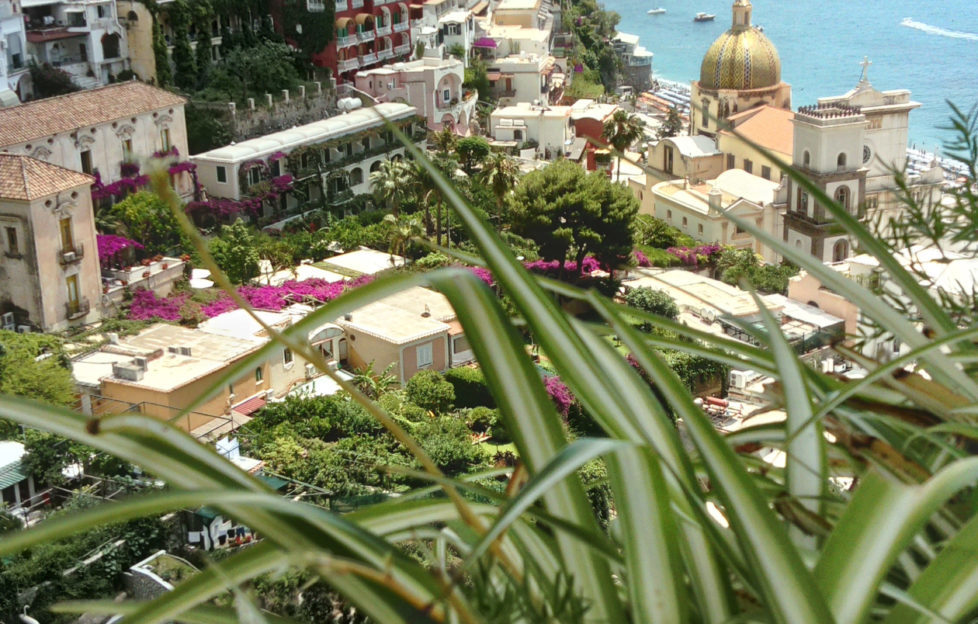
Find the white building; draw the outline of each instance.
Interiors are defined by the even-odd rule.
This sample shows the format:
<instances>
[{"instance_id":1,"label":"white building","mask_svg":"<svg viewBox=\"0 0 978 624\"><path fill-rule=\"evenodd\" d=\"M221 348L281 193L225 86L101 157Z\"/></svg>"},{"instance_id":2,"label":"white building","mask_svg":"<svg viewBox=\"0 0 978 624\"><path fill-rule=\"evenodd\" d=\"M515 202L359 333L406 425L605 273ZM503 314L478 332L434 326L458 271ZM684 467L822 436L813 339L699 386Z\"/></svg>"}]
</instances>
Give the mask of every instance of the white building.
<instances>
[{"instance_id":1,"label":"white building","mask_svg":"<svg viewBox=\"0 0 978 624\"><path fill-rule=\"evenodd\" d=\"M0 0L0 107L16 105L31 94L31 88L27 60L27 45L24 16L20 11L18 4L13 0Z\"/></svg>"},{"instance_id":2,"label":"white building","mask_svg":"<svg viewBox=\"0 0 978 624\"><path fill-rule=\"evenodd\" d=\"M513 54L525 53L546 56L550 54L552 44L555 19L554 6L552 0L501 0L491 7L486 28L488 37L492 38L497 44L494 55L501 57Z\"/></svg>"},{"instance_id":3,"label":"white building","mask_svg":"<svg viewBox=\"0 0 978 624\"><path fill-rule=\"evenodd\" d=\"M546 106L532 105L526 102L496 109L491 115L491 135L496 142L510 143L515 147L527 141L536 141L538 151L543 157L548 159L563 155L575 135L570 123L571 115L571 106Z\"/></svg>"},{"instance_id":4,"label":"white building","mask_svg":"<svg viewBox=\"0 0 978 624\"><path fill-rule=\"evenodd\" d=\"M631 86L638 91L648 90L651 86L653 53L639 44L639 36L627 33L617 32L612 42L615 51L622 62L625 84Z\"/></svg>"},{"instance_id":5,"label":"white building","mask_svg":"<svg viewBox=\"0 0 978 624\"><path fill-rule=\"evenodd\" d=\"M122 164L148 158L157 152L176 148L181 155L187 155L188 151L184 112L185 99L170 92L135 81L129 81L99 88L28 102L11 108L0 108L0 152L25 155L72 170L99 176L103 184L114 183L123 177ZM173 176L177 191L184 196L191 194L192 184L189 174L184 172Z\"/></svg>"},{"instance_id":6,"label":"white building","mask_svg":"<svg viewBox=\"0 0 978 624\"><path fill-rule=\"evenodd\" d=\"M261 183L286 175L291 175L309 202L325 201L327 206L340 207L357 194L370 192L369 174L377 170L383 160L403 157L405 148L385 124L392 121L417 142L424 145L425 131L415 106L397 102L387 102L368 108L362 108L323 120L215 149L192 157L200 182L211 197L240 200L249 196L249 189ZM295 197L282 195L280 208L287 210L298 205Z\"/></svg>"},{"instance_id":7,"label":"white building","mask_svg":"<svg viewBox=\"0 0 978 624\"><path fill-rule=\"evenodd\" d=\"M752 250L763 257L766 263L779 262L779 254L763 245L723 215L728 212L742 219L751 221L758 227L776 237L782 231L785 197L784 186L737 169L731 169L719 175L715 180L693 185L684 179L662 182L652 187L655 216L698 240Z\"/></svg>"},{"instance_id":8,"label":"white building","mask_svg":"<svg viewBox=\"0 0 978 624\"><path fill-rule=\"evenodd\" d=\"M556 69L556 62L553 56L522 53L496 59L489 64L486 73L492 87L492 94L498 101L499 105L504 106L519 103L532 103L537 102L545 104L551 103L551 92L555 90L552 78Z\"/></svg>"},{"instance_id":9,"label":"white building","mask_svg":"<svg viewBox=\"0 0 978 624\"><path fill-rule=\"evenodd\" d=\"M469 126L475 116L478 93L474 91L465 91L462 86L464 79L464 67L462 61L454 58L445 59L426 57L415 61L395 63L387 66L359 72L355 77L356 87L383 102L404 102L416 108L419 114L425 118L429 129L437 131L446 126L454 128L458 134L469 135Z\"/></svg>"},{"instance_id":10,"label":"white building","mask_svg":"<svg viewBox=\"0 0 978 624\"><path fill-rule=\"evenodd\" d=\"M32 59L39 65L48 64L67 72L79 87L88 88L109 84L114 77L129 67L126 31L119 22L115 0L21 0L27 25L27 39Z\"/></svg>"}]
</instances>

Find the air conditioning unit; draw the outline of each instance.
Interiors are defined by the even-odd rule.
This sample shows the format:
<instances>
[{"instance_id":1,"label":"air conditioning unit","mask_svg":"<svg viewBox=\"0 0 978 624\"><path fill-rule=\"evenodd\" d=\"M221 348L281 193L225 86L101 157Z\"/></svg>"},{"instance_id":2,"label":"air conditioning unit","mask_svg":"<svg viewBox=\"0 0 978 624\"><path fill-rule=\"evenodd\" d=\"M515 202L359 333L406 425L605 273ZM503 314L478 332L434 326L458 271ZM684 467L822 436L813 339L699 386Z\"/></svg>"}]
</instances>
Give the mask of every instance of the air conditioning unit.
<instances>
[{"instance_id":1,"label":"air conditioning unit","mask_svg":"<svg viewBox=\"0 0 978 624\"><path fill-rule=\"evenodd\" d=\"M76 253L74 251L64 252L63 257L65 262L72 262L74 261L76 257Z\"/></svg>"},{"instance_id":2,"label":"air conditioning unit","mask_svg":"<svg viewBox=\"0 0 978 624\"><path fill-rule=\"evenodd\" d=\"M179 347L179 352L180 354L188 357L192 355L192 351L190 347Z\"/></svg>"},{"instance_id":3,"label":"air conditioning unit","mask_svg":"<svg viewBox=\"0 0 978 624\"><path fill-rule=\"evenodd\" d=\"M141 370L146 371L148 364L147 358L143 357L135 357L133 361L135 365L139 367Z\"/></svg>"},{"instance_id":4,"label":"air conditioning unit","mask_svg":"<svg viewBox=\"0 0 978 624\"><path fill-rule=\"evenodd\" d=\"M305 375L307 379L310 379L317 375L317 370L314 364L308 362L305 366Z\"/></svg>"},{"instance_id":5,"label":"air conditioning unit","mask_svg":"<svg viewBox=\"0 0 978 624\"><path fill-rule=\"evenodd\" d=\"M16 332L24 334L32 332L31 331L31 326L29 325L19 325L18 324Z\"/></svg>"},{"instance_id":6,"label":"air conditioning unit","mask_svg":"<svg viewBox=\"0 0 978 624\"><path fill-rule=\"evenodd\" d=\"M328 362L327 366L329 370L334 371L338 370L339 366L339 364L337 361L333 360L333 361Z\"/></svg>"},{"instance_id":7,"label":"air conditioning unit","mask_svg":"<svg viewBox=\"0 0 978 624\"><path fill-rule=\"evenodd\" d=\"M4 330L11 331L15 331L15 314L12 312L7 312L2 315L2 326Z\"/></svg>"}]
</instances>

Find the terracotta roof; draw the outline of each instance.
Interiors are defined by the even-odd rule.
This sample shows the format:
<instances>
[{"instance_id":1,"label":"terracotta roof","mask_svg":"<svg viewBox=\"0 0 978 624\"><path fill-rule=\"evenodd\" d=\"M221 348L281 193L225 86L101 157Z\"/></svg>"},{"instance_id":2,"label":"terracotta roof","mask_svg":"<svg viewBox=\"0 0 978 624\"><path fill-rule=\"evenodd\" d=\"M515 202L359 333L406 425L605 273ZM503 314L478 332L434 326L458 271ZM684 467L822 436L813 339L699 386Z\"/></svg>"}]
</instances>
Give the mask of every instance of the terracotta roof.
<instances>
[{"instance_id":1,"label":"terracotta roof","mask_svg":"<svg viewBox=\"0 0 978 624\"><path fill-rule=\"evenodd\" d=\"M0 109L0 147L22 143L36 139L133 116L157 109L184 104L186 99L173 93L136 81L129 81L94 89L29 102L13 107Z\"/></svg>"},{"instance_id":2,"label":"terracotta roof","mask_svg":"<svg viewBox=\"0 0 978 624\"><path fill-rule=\"evenodd\" d=\"M89 185L95 180L91 176L25 156L0 153L0 199L31 200L50 195L84 185Z\"/></svg>"},{"instance_id":3,"label":"terracotta roof","mask_svg":"<svg viewBox=\"0 0 978 624\"><path fill-rule=\"evenodd\" d=\"M785 155L790 159L793 151L793 127L792 120L795 114L791 111L766 105L747 110L728 117L727 121L736 129L737 133L769 150ZM724 131L720 134L733 135L728 131Z\"/></svg>"}]
</instances>

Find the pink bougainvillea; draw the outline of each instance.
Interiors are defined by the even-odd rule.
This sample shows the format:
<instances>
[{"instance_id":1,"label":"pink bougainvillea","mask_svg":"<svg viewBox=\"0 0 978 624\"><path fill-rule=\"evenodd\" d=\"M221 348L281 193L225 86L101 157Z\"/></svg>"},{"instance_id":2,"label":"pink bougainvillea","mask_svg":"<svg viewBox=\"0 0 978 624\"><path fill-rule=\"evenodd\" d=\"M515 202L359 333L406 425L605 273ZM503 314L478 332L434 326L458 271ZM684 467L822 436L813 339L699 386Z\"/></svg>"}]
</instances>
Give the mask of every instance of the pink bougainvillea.
<instances>
[{"instance_id":1,"label":"pink bougainvillea","mask_svg":"<svg viewBox=\"0 0 978 624\"><path fill-rule=\"evenodd\" d=\"M545 388L548 394L553 401L559 413L565 418L568 416L570 408L573 404L575 399L570 391L560 378L554 375L546 377L544 381Z\"/></svg>"},{"instance_id":2,"label":"pink bougainvillea","mask_svg":"<svg viewBox=\"0 0 978 624\"><path fill-rule=\"evenodd\" d=\"M650 260L641 250L635 249L633 252L634 257L638 266L641 267L651 267L652 265Z\"/></svg>"},{"instance_id":3,"label":"pink bougainvillea","mask_svg":"<svg viewBox=\"0 0 978 624\"><path fill-rule=\"evenodd\" d=\"M157 319L171 321L176 321L181 319L180 309L189 297L186 293L174 295L164 298L158 298L153 291L145 289L137 289L133 294L128 317L133 320L144 320Z\"/></svg>"},{"instance_id":4,"label":"pink bougainvillea","mask_svg":"<svg viewBox=\"0 0 978 624\"><path fill-rule=\"evenodd\" d=\"M118 254L127 249L142 249L145 247L138 242L124 237L115 235L106 235L98 234L96 240L100 264L107 265L117 258Z\"/></svg>"},{"instance_id":5,"label":"pink bougainvillea","mask_svg":"<svg viewBox=\"0 0 978 624\"><path fill-rule=\"evenodd\" d=\"M373 280L373 276L364 276L348 283L340 281L332 282L316 279L286 282L278 286L239 286L237 291L252 307L263 310L278 311L292 304L301 303L316 305L331 301L347 290L352 290ZM138 301L135 293L129 315L133 319L159 318L165 320L180 320L180 307L186 302L188 295L182 294L158 300L151 291L136 291L140 293ZM222 293L219 297L210 303L201 306L201 313L208 319L238 308L232 297Z\"/></svg>"},{"instance_id":6,"label":"pink bougainvillea","mask_svg":"<svg viewBox=\"0 0 978 624\"><path fill-rule=\"evenodd\" d=\"M709 263L713 261L716 255L722 251L722 246L717 244L708 244L691 248L686 246L680 247L671 247L666 250L668 253L680 259L684 264L695 267L702 263Z\"/></svg>"}]
</instances>

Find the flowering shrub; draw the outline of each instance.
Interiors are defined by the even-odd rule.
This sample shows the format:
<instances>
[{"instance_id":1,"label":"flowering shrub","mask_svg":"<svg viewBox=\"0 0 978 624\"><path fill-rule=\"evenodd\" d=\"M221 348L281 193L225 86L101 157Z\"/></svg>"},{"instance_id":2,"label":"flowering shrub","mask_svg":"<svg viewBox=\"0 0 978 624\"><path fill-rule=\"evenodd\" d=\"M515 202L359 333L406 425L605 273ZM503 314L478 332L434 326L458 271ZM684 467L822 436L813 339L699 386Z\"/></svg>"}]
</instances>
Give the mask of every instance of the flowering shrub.
<instances>
[{"instance_id":1,"label":"flowering shrub","mask_svg":"<svg viewBox=\"0 0 978 624\"><path fill-rule=\"evenodd\" d=\"M476 277L482 281L487 285L491 287L494 285L494 280L492 274L488 269L481 267L467 267Z\"/></svg>"},{"instance_id":2,"label":"flowering shrub","mask_svg":"<svg viewBox=\"0 0 978 624\"><path fill-rule=\"evenodd\" d=\"M311 279L300 282L290 281L277 286L240 286L236 291L255 309L278 311L294 303L322 304L336 298L345 291L354 289L373 280L373 276L363 276L348 283ZM129 317L138 320L153 318L159 318L165 320L181 320L181 310L189 295L181 294L158 300L151 291L140 290L134 295ZM211 318L237 308L237 304L226 294L222 293L218 298L211 302L200 306L200 314L206 318Z\"/></svg>"},{"instance_id":3,"label":"flowering shrub","mask_svg":"<svg viewBox=\"0 0 978 624\"><path fill-rule=\"evenodd\" d=\"M568 416L570 408L573 404L575 400L572 394L565 384L556 375L545 378L544 382L545 388L548 394L553 401L559 413L565 418Z\"/></svg>"},{"instance_id":4,"label":"flowering shrub","mask_svg":"<svg viewBox=\"0 0 978 624\"><path fill-rule=\"evenodd\" d=\"M169 321L176 321L181 319L181 309L189 296L185 293L159 299L153 291L145 289L138 289L133 294L128 317L132 320L144 320L157 319Z\"/></svg>"},{"instance_id":5,"label":"flowering shrub","mask_svg":"<svg viewBox=\"0 0 978 624\"><path fill-rule=\"evenodd\" d=\"M692 248L684 246L682 247L670 247L666 251L678 258L686 265L696 267L702 264L707 264L712 263L723 249L721 245L715 244L707 244Z\"/></svg>"},{"instance_id":6,"label":"flowering shrub","mask_svg":"<svg viewBox=\"0 0 978 624\"><path fill-rule=\"evenodd\" d=\"M560 272L560 263L555 260L550 261L539 260L531 262L526 262L522 265L528 270L532 272L555 278ZM582 262L581 272L578 271L577 263L573 261L564 261L564 273L572 275L587 275L602 268L599 262L595 258L588 256ZM491 271L482 267L466 267L479 279L491 287L495 284Z\"/></svg>"},{"instance_id":7,"label":"flowering shrub","mask_svg":"<svg viewBox=\"0 0 978 624\"><path fill-rule=\"evenodd\" d=\"M99 260L101 265L106 267L118 260L117 256L123 251L129 249L144 249L144 246L136 241L121 236L113 235L106 235L98 234L96 238Z\"/></svg>"},{"instance_id":8,"label":"flowering shrub","mask_svg":"<svg viewBox=\"0 0 978 624\"><path fill-rule=\"evenodd\" d=\"M651 267L652 265L650 260L641 250L635 249L633 252L634 257L638 266L641 267Z\"/></svg>"}]
</instances>

